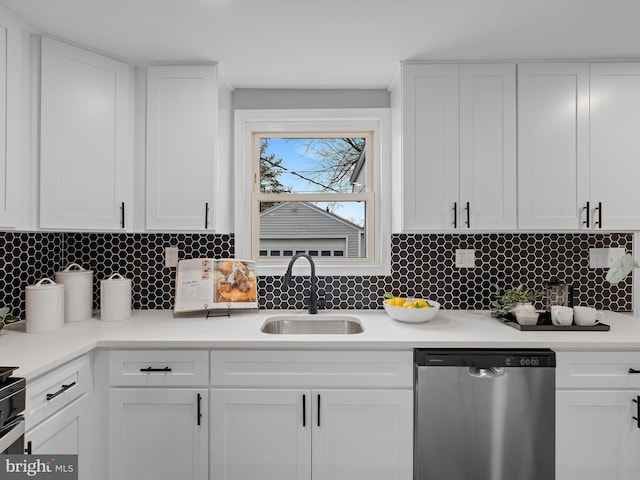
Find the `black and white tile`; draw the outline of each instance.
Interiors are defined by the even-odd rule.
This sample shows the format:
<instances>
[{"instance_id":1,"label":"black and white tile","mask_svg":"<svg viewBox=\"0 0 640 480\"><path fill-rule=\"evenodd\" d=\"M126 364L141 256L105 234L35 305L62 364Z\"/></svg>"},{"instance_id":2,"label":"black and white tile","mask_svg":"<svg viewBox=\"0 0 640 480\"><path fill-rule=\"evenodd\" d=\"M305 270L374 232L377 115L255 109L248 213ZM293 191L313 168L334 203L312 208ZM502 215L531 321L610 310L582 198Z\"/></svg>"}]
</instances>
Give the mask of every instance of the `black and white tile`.
<instances>
[{"instance_id":1,"label":"black and white tile","mask_svg":"<svg viewBox=\"0 0 640 480\"><path fill-rule=\"evenodd\" d=\"M609 285L604 281L605 269L589 269L589 248L622 247L631 252L633 238L632 234L401 234L392 236L392 274L386 277L320 277L318 283L319 290L323 292L329 308L344 309L373 309L382 307L382 296L386 291L395 295L418 296L436 299L447 309L489 309L490 297L496 285L504 289L522 284L532 288L542 289L545 282L554 277L574 286L576 304L593 306L597 308L624 311L632 311L632 280L629 276L621 285ZM294 286L283 290L281 277L264 277L259 282L259 301L262 308L304 308L304 293L308 288L308 278L297 277ZM455 249L476 249L476 268L455 268Z\"/></svg>"},{"instance_id":2,"label":"black and white tile","mask_svg":"<svg viewBox=\"0 0 640 480\"><path fill-rule=\"evenodd\" d=\"M392 263L391 276L323 276L318 279L318 287L329 309L377 309L382 307L382 294L387 293L422 296L439 300L448 309L487 309L494 285L504 288L521 284L540 289L552 276L575 286L575 303L619 311L632 311L632 276L617 286L604 282L605 269L589 269L589 248L621 247L632 251L633 234L533 233L496 234L396 234L391 239ZM134 309L170 309L173 304L175 269L164 267L164 251L167 246L178 246L181 258L214 257L234 257L234 239L232 235L192 234L30 233L0 232L0 305L10 306L13 315L24 316L24 288L44 277L53 277L54 273L73 261L94 272L94 307L99 308L99 281L116 272L132 279L132 300ZM295 277L293 287L283 287L281 275L260 277L258 284L259 307L265 309L304 309L309 277ZM476 249L476 267L472 269L455 268L455 249Z\"/></svg>"}]
</instances>

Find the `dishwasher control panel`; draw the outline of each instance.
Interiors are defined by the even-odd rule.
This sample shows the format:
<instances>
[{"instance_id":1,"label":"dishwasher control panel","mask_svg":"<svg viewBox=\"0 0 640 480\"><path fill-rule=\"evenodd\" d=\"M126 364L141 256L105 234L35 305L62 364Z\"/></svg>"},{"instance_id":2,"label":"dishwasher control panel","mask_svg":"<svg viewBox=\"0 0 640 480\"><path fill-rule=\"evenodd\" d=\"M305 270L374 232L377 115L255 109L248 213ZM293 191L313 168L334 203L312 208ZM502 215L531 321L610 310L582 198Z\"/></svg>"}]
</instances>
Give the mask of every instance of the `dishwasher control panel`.
<instances>
[{"instance_id":1,"label":"dishwasher control panel","mask_svg":"<svg viewBox=\"0 0 640 480\"><path fill-rule=\"evenodd\" d=\"M509 349L415 349L415 361L417 366L463 366L483 368L490 367L556 367L555 353L547 349L521 349L517 350Z\"/></svg>"}]
</instances>

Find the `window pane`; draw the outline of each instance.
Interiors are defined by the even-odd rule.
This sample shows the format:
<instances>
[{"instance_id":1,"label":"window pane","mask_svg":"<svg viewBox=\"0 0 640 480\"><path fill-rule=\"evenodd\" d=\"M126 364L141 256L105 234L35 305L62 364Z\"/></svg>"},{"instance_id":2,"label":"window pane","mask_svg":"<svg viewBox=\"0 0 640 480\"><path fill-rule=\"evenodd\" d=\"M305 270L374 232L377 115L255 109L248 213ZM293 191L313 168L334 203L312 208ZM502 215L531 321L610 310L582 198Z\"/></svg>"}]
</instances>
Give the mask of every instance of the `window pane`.
<instances>
[{"instance_id":1,"label":"window pane","mask_svg":"<svg viewBox=\"0 0 640 480\"><path fill-rule=\"evenodd\" d=\"M262 137L260 141L260 188L263 193L357 193L364 191L366 187L365 152L365 138L355 137L342 138L337 137L321 138L294 138Z\"/></svg>"},{"instance_id":2,"label":"window pane","mask_svg":"<svg viewBox=\"0 0 640 480\"><path fill-rule=\"evenodd\" d=\"M305 252L313 256L341 256L349 258L366 258L365 209L366 202L354 202L261 202L260 225L260 256L267 250L273 255L274 251L282 252L284 256L292 256L293 252Z\"/></svg>"}]
</instances>

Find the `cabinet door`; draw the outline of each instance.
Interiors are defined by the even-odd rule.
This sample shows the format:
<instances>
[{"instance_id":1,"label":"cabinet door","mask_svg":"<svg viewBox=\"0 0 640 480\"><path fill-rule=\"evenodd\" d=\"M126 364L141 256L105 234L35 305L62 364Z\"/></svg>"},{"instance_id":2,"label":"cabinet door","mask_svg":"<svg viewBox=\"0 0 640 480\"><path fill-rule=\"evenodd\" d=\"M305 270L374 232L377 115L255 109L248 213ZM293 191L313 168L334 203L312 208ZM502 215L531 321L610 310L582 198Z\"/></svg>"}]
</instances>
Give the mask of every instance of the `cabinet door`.
<instances>
[{"instance_id":1,"label":"cabinet door","mask_svg":"<svg viewBox=\"0 0 640 480\"><path fill-rule=\"evenodd\" d=\"M413 478L413 392L409 390L394 391L390 390L313 390L314 411L313 416L313 449L312 480L409 480Z\"/></svg>"},{"instance_id":2,"label":"cabinet door","mask_svg":"<svg viewBox=\"0 0 640 480\"><path fill-rule=\"evenodd\" d=\"M590 148L591 198L592 206L602 205L602 224L597 227L608 229L640 229L640 189L637 182L640 175L640 63L624 64L610 64L591 64L591 141ZM598 212L596 221L601 217Z\"/></svg>"},{"instance_id":3,"label":"cabinet door","mask_svg":"<svg viewBox=\"0 0 640 480\"><path fill-rule=\"evenodd\" d=\"M402 188L403 194L403 230L408 231L435 230L452 230L457 222L454 212L460 210L459 199L459 91L458 83L459 67L455 65L405 65L402 72L403 106Z\"/></svg>"},{"instance_id":4,"label":"cabinet door","mask_svg":"<svg viewBox=\"0 0 640 480\"><path fill-rule=\"evenodd\" d=\"M216 66L193 66L189 67L149 67L147 73L147 181L146 226L148 230L207 230L213 227L214 177L214 156L216 97Z\"/></svg>"},{"instance_id":5,"label":"cabinet door","mask_svg":"<svg viewBox=\"0 0 640 480\"><path fill-rule=\"evenodd\" d=\"M89 480L93 478L93 418L92 403L89 395L85 395L28 431L25 435L25 441L32 454L78 454L78 479L83 480Z\"/></svg>"},{"instance_id":6,"label":"cabinet door","mask_svg":"<svg viewBox=\"0 0 640 480\"><path fill-rule=\"evenodd\" d=\"M19 221L21 197L21 178L22 106L22 66L21 57L22 39L20 29L12 19L5 12L0 12L0 172L4 173L0 177L0 227L17 227Z\"/></svg>"},{"instance_id":7,"label":"cabinet door","mask_svg":"<svg viewBox=\"0 0 640 480\"><path fill-rule=\"evenodd\" d=\"M589 64L518 64L518 224L520 229L580 229L586 219L585 205L589 198L588 186L589 178Z\"/></svg>"},{"instance_id":8,"label":"cabinet door","mask_svg":"<svg viewBox=\"0 0 640 480\"><path fill-rule=\"evenodd\" d=\"M131 207L132 183L132 142L130 137L129 66L125 63L44 37L42 41L41 63L40 226L44 228L120 230L130 225L127 206Z\"/></svg>"},{"instance_id":9,"label":"cabinet door","mask_svg":"<svg viewBox=\"0 0 640 480\"><path fill-rule=\"evenodd\" d=\"M634 391L611 390L609 391L559 391L556 395L556 480L634 480L640 478L640 461L637 456L640 449L640 431L637 421L632 418L638 415L638 406L632 401L637 397Z\"/></svg>"},{"instance_id":10,"label":"cabinet door","mask_svg":"<svg viewBox=\"0 0 640 480\"><path fill-rule=\"evenodd\" d=\"M298 390L212 389L211 394L212 429L211 462L212 478L219 480L302 480L311 478L311 391Z\"/></svg>"},{"instance_id":11,"label":"cabinet door","mask_svg":"<svg viewBox=\"0 0 640 480\"><path fill-rule=\"evenodd\" d=\"M477 65L461 65L460 71L460 229L516 229L516 81L514 64Z\"/></svg>"},{"instance_id":12,"label":"cabinet door","mask_svg":"<svg viewBox=\"0 0 640 480\"><path fill-rule=\"evenodd\" d=\"M110 389L109 393L108 476L109 480L180 480L204 480L208 478L208 395L206 389Z\"/></svg>"}]
</instances>

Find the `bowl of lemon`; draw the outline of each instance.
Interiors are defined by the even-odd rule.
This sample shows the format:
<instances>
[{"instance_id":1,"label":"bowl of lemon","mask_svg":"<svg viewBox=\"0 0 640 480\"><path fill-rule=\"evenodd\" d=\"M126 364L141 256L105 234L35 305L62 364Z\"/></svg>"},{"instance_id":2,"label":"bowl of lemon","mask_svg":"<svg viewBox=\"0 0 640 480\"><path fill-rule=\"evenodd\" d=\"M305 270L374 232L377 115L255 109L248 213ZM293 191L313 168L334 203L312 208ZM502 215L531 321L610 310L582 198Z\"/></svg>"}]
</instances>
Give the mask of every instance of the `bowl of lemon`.
<instances>
[{"instance_id":1,"label":"bowl of lemon","mask_svg":"<svg viewBox=\"0 0 640 480\"><path fill-rule=\"evenodd\" d=\"M385 310L390 317L397 321L411 323L423 323L428 321L435 317L440 308L440 303L430 299L416 298L396 297L390 294L385 294L383 305Z\"/></svg>"}]
</instances>

